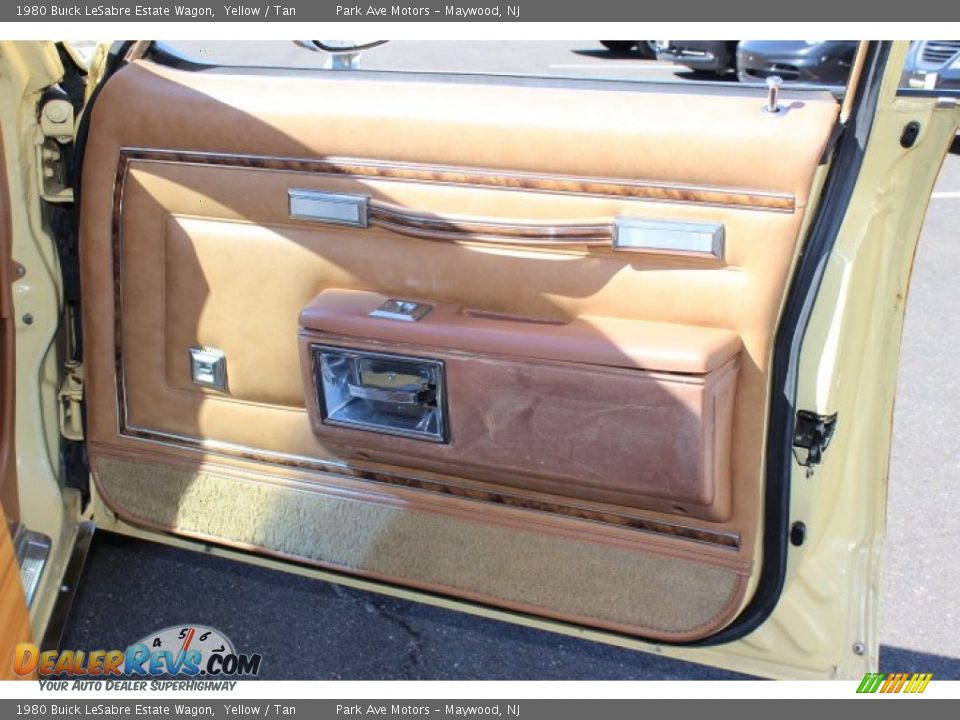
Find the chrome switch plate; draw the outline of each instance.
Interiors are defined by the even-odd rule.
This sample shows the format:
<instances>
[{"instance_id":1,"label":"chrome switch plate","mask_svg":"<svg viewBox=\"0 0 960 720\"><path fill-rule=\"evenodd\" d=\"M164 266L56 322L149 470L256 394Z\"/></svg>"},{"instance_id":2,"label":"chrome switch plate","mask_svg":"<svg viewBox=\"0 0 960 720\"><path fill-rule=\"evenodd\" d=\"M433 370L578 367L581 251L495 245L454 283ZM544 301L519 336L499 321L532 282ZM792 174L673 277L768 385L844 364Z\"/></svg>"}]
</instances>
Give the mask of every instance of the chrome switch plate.
<instances>
[{"instance_id":1,"label":"chrome switch plate","mask_svg":"<svg viewBox=\"0 0 960 720\"><path fill-rule=\"evenodd\" d=\"M225 353L219 349L202 347L191 347L189 351L191 364L191 374L193 383L200 386L208 387L222 391L226 389L226 360Z\"/></svg>"},{"instance_id":2,"label":"chrome switch plate","mask_svg":"<svg viewBox=\"0 0 960 720\"><path fill-rule=\"evenodd\" d=\"M429 312L434 307L430 304L398 299L388 299L383 304L373 311L369 313L370 316L403 321L412 322L418 321Z\"/></svg>"}]
</instances>

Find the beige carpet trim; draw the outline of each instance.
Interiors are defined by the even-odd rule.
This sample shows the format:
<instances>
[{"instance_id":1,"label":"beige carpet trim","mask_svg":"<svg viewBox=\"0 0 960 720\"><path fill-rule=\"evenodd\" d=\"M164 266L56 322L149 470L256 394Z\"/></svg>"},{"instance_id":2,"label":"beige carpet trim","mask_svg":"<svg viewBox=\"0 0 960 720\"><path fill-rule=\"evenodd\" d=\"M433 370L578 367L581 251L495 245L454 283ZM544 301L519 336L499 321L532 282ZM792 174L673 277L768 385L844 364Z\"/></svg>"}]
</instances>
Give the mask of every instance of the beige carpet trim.
<instances>
[{"instance_id":1,"label":"beige carpet trim","mask_svg":"<svg viewBox=\"0 0 960 720\"><path fill-rule=\"evenodd\" d=\"M96 485L108 506L131 522L387 580L565 620L661 639L692 639L710 634L728 621L741 600L745 578L729 570L701 563L538 532L325 494L319 491L154 464L102 457L94 461Z\"/></svg>"}]
</instances>

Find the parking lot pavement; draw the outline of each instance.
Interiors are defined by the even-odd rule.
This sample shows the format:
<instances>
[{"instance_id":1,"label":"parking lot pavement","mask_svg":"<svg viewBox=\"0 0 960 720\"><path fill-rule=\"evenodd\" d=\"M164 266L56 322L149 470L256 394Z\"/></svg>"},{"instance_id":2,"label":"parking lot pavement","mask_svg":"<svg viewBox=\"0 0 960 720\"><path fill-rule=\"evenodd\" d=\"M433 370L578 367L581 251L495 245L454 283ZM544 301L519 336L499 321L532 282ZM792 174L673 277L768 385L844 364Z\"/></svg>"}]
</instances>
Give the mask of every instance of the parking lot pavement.
<instances>
[{"instance_id":1,"label":"parking lot pavement","mask_svg":"<svg viewBox=\"0 0 960 720\"><path fill-rule=\"evenodd\" d=\"M206 625L224 632L242 652L263 654L261 679L329 680L394 679L476 680L737 679L736 674L371 593L199 553L97 533L61 648L123 648L148 633L185 622Z\"/></svg>"},{"instance_id":2,"label":"parking lot pavement","mask_svg":"<svg viewBox=\"0 0 960 720\"><path fill-rule=\"evenodd\" d=\"M895 415L888 507L888 534L880 641L887 647L932 656L926 663L914 662L904 669L923 666L925 671L960 679L960 558L955 551L960 534L960 329L960 154L948 155L930 204L918 251L907 305Z\"/></svg>"}]
</instances>

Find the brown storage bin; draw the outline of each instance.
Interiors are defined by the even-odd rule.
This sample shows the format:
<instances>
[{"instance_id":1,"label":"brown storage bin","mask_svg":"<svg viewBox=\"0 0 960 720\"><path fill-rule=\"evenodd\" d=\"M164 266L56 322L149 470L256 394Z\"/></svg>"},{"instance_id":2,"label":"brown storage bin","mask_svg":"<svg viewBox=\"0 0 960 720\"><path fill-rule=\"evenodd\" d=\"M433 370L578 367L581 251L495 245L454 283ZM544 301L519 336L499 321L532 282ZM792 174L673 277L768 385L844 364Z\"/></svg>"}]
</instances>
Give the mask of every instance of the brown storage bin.
<instances>
[{"instance_id":1,"label":"brown storage bin","mask_svg":"<svg viewBox=\"0 0 960 720\"><path fill-rule=\"evenodd\" d=\"M563 325L533 323L466 313L454 306L438 304L417 323L370 317L369 313L386 299L372 292L332 290L322 293L301 315L301 352L308 407L314 432L325 445L342 447L346 458L362 453L373 461L440 472L462 478L565 499L650 509L721 521L729 515L730 445L739 338L721 329L685 328L618 320L590 319ZM391 368L392 357L428 360L419 396L426 413L438 412L422 424L437 432L423 436L390 434L341 425L322 386L323 363L341 363L341 354L354 357L370 352L372 372ZM371 397L348 397L351 404L381 419L397 408L399 433L413 405L392 405L379 389ZM416 368L398 360L399 384L416 375ZM669 366L653 370L637 367L652 357ZM433 385L434 372L442 375L441 388ZM369 396L353 382L350 392ZM676 372L678 366L702 372Z\"/></svg>"}]
</instances>

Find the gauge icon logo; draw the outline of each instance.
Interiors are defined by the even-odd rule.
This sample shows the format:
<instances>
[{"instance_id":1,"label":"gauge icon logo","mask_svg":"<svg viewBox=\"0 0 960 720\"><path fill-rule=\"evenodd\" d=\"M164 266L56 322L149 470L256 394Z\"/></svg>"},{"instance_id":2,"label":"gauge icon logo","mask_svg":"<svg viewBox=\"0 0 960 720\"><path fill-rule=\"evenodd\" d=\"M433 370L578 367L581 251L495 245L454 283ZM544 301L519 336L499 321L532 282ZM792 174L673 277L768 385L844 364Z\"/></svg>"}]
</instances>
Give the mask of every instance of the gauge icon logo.
<instances>
[{"instance_id":1,"label":"gauge icon logo","mask_svg":"<svg viewBox=\"0 0 960 720\"><path fill-rule=\"evenodd\" d=\"M185 655L192 650L200 651L201 664L209 659L212 654L231 655L236 654L234 646L230 639L220 631L214 628L196 624L171 626L150 634L138 641L135 645L145 645L151 652L164 651L170 651L176 655L178 651Z\"/></svg>"},{"instance_id":2,"label":"gauge icon logo","mask_svg":"<svg viewBox=\"0 0 960 720\"><path fill-rule=\"evenodd\" d=\"M231 640L218 629L198 624L183 624L168 627L147 635L126 650L124 670L127 674L208 676L229 675L258 675L261 658L260 654L238 654Z\"/></svg>"}]
</instances>

